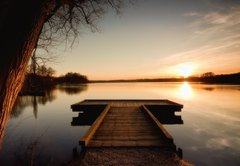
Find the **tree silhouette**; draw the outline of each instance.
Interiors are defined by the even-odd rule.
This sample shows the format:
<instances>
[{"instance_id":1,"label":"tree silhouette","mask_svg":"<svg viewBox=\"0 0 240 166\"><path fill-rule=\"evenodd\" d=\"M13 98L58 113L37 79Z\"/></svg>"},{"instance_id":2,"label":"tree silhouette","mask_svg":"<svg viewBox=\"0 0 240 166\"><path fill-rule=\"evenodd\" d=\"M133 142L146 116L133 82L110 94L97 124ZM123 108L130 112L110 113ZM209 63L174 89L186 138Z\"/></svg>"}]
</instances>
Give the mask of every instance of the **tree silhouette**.
<instances>
[{"instance_id":1,"label":"tree silhouette","mask_svg":"<svg viewBox=\"0 0 240 166\"><path fill-rule=\"evenodd\" d=\"M64 35L69 39L74 39L79 31L79 25L87 25L92 28L95 28L94 24L97 19L102 16L109 6L113 7L118 13L122 3L120 0L0 0L0 34L1 38L0 43L0 49L1 53L0 60L0 136L0 142L1 142L4 132L11 110L16 99L17 95L21 88L24 80L24 75L27 69L28 62L39 43L43 46L51 45L52 41L59 39Z\"/></svg>"},{"instance_id":2,"label":"tree silhouette","mask_svg":"<svg viewBox=\"0 0 240 166\"><path fill-rule=\"evenodd\" d=\"M82 75L78 73L75 73L69 72L67 73L63 76L61 76L57 78L58 83L62 84L63 83L72 84L87 83L89 82L88 78L84 75Z\"/></svg>"},{"instance_id":3,"label":"tree silhouette","mask_svg":"<svg viewBox=\"0 0 240 166\"><path fill-rule=\"evenodd\" d=\"M213 77L215 74L212 72L205 72L207 73L203 73L201 77Z\"/></svg>"}]
</instances>

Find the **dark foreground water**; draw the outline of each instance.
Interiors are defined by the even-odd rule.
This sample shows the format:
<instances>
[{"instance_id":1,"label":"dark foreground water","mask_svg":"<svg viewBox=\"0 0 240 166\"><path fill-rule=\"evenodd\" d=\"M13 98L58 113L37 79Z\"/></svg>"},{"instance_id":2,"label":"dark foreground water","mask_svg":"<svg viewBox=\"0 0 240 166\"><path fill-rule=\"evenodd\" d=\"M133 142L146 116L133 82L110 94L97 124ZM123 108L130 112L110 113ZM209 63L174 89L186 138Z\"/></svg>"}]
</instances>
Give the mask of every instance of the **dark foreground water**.
<instances>
[{"instance_id":1,"label":"dark foreground water","mask_svg":"<svg viewBox=\"0 0 240 166\"><path fill-rule=\"evenodd\" d=\"M0 152L0 165L15 165L19 162L23 162L27 163L32 162L41 165L59 165L67 162L73 158L72 152L74 148L79 150L78 142L90 126L71 126L72 118L78 116L78 112L71 112L70 105L85 99L169 99L184 105L182 112L178 113L182 118L185 124L177 125L165 125L169 132L174 137L174 141L177 146L183 149L183 158L196 165L202 166L206 165L213 166L240 166L240 86L230 85L215 85L180 83L101 83L93 84L73 86L62 86L57 88L53 91L48 93L46 97L19 97L7 126L6 132Z\"/></svg>"}]
</instances>

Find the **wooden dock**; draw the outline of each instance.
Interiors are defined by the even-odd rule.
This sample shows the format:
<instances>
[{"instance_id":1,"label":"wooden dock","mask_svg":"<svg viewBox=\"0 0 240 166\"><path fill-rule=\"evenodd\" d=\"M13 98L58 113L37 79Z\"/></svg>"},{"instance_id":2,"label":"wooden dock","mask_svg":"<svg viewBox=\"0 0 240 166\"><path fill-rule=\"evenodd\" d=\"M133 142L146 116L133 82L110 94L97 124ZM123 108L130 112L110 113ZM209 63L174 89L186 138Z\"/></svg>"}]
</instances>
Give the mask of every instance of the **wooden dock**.
<instances>
[{"instance_id":1,"label":"wooden dock","mask_svg":"<svg viewBox=\"0 0 240 166\"><path fill-rule=\"evenodd\" d=\"M90 114L95 111L101 112L91 126L87 132L84 137L81 138L80 143L83 147L165 147L176 148L173 142L173 138L162 125L155 115L157 111L161 115L165 115L168 117L172 115L177 111L181 111L183 107L182 105L168 100L84 100L84 101L74 104L70 107L75 111L87 112Z\"/></svg>"}]
</instances>

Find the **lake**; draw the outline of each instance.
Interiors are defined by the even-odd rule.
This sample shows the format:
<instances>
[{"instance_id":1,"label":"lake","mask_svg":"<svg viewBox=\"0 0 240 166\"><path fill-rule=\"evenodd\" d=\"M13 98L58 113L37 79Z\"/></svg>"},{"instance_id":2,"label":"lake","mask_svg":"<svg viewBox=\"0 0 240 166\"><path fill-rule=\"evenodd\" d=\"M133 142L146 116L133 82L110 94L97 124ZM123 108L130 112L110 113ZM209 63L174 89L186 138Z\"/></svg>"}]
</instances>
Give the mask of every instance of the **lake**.
<instances>
[{"instance_id":1,"label":"lake","mask_svg":"<svg viewBox=\"0 0 240 166\"><path fill-rule=\"evenodd\" d=\"M212 85L196 83L156 83L95 83L84 85L60 86L50 92L44 97L33 97L27 96L18 98L8 123L0 153L0 165L13 165L19 162L26 161L30 156L34 154L33 160L40 165L57 165L65 163L73 158L72 152L74 148L78 150L80 149L78 144L80 137L84 135L87 130L90 126L71 126L72 118L78 116L78 112L72 112L70 105L85 99L168 99L184 105L182 111L177 114L182 116L183 124L173 125L164 125L173 137L175 144L183 150L183 158L193 164L203 166L221 165L236 166L240 166L240 86L236 85Z\"/></svg>"}]
</instances>

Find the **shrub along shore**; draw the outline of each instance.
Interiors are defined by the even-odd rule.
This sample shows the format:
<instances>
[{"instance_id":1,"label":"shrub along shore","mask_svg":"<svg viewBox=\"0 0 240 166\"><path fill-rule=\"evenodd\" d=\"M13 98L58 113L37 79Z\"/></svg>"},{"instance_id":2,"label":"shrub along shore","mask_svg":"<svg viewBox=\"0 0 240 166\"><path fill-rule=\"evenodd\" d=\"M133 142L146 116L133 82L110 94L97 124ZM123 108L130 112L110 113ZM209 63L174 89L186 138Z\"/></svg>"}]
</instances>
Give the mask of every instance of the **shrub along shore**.
<instances>
[{"instance_id":1,"label":"shrub along shore","mask_svg":"<svg viewBox=\"0 0 240 166\"><path fill-rule=\"evenodd\" d=\"M84 84L89 82L87 77L78 73L71 73L71 72L62 76L56 77L55 77L48 75L40 75L31 73L26 75L25 79L24 84L21 91L20 91L19 95L25 95L40 96L44 96L45 92L52 89L57 85L62 84Z\"/></svg>"}]
</instances>

